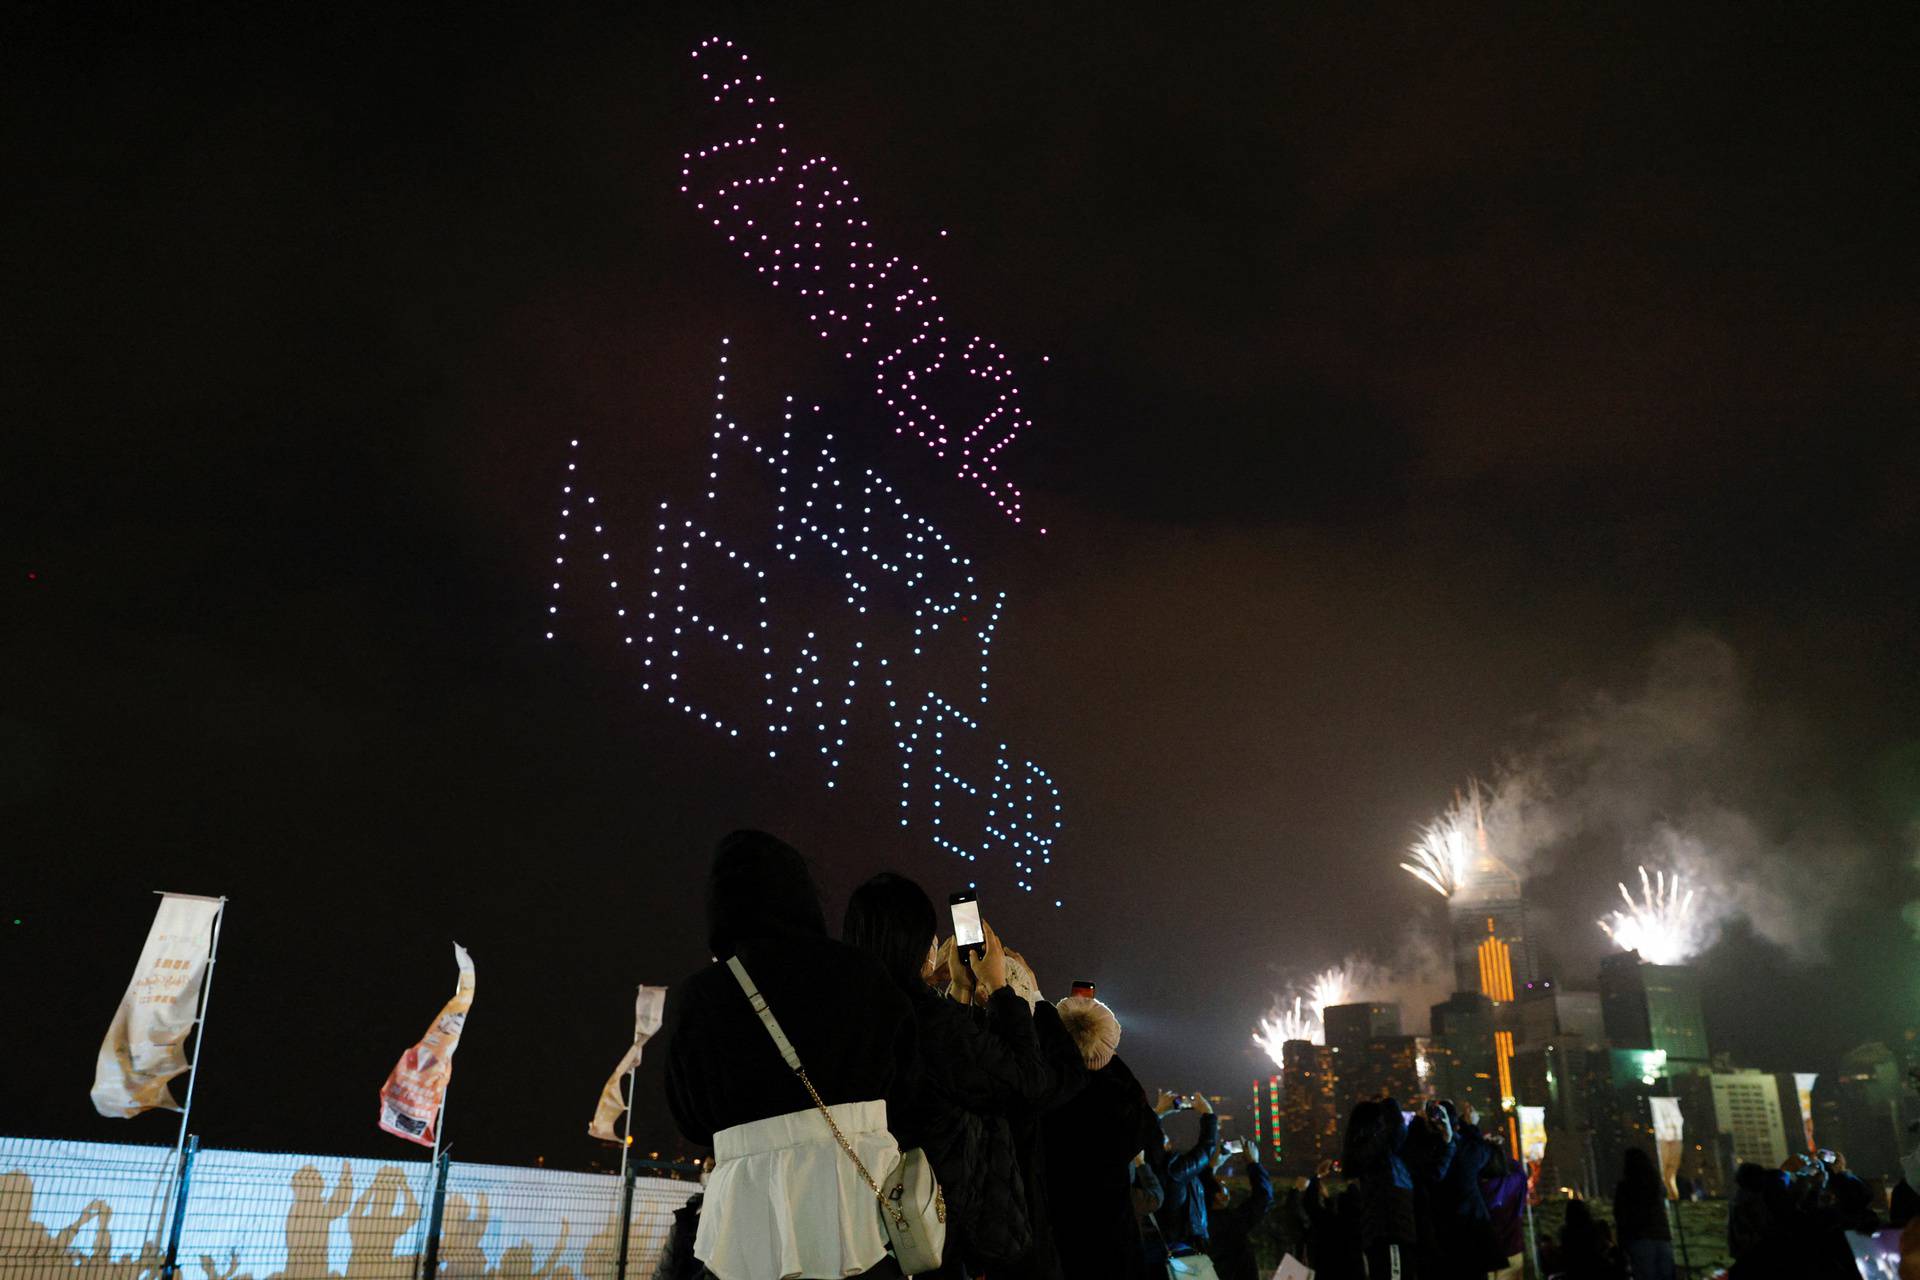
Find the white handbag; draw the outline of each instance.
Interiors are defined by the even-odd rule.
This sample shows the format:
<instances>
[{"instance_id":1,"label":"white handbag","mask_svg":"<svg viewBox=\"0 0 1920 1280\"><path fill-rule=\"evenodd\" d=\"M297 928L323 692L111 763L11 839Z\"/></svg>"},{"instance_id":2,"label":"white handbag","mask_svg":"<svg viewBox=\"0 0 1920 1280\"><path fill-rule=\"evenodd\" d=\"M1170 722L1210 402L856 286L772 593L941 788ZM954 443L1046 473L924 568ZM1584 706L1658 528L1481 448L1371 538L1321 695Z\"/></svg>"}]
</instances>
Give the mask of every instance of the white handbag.
<instances>
[{"instance_id":1,"label":"white handbag","mask_svg":"<svg viewBox=\"0 0 1920 1280\"><path fill-rule=\"evenodd\" d=\"M916 1148L902 1153L882 1182L878 1184L838 1128L767 1003L754 984L737 955L726 962L787 1065L797 1075L833 1135L877 1199L882 1224L897 1264L906 1276L935 1272L942 1262L946 1233L946 1208L942 1191L923 1150Z\"/></svg>"}]
</instances>

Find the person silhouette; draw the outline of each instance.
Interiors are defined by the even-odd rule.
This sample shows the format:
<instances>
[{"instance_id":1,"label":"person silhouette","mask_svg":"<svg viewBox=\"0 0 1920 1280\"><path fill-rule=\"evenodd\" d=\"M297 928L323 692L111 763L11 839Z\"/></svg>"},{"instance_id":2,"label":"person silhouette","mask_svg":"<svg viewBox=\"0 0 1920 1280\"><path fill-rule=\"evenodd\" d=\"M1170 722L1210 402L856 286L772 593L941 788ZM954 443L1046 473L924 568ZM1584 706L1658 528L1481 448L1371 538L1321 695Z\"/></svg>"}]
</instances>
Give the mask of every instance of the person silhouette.
<instances>
[{"instance_id":1,"label":"person silhouette","mask_svg":"<svg viewBox=\"0 0 1920 1280\"><path fill-rule=\"evenodd\" d=\"M394 1166L385 1166L379 1170L346 1219L351 1244L346 1273L347 1280L370 1280L391 1275L395 1246L419 1220L420 1208L400 1169Z\"/></svg>"},{"instance_id":2,"label":"person silhouette","mask_svg":"<svg viewBox=\"0 0 1920 1280\"><path fill-rule=\"evenodd\" d=\"M449 1196L444 1210L442 1241L438 1254L443 1276L459 1278L478 1277L486 1275L487 1263L481 1244L490 1220L490 1211L485 1193L477 1194L477 1204L472 1204L463 1196L457 1193Z\"/></svg>"},{"instance_id":3,"label":"person silhouette","mask_svg":"<svg viewBox=\"0 0 1920 1280\"><path fill-rule=\"evenodd\" d=\"M345 1215L354 1203L350 1163L343 1161L340 1177L331 1195L326 1195L324 1177L314 1164L308 1164L295 1171L291 1179L293 1198L286 1217L285 1229L287 1261L282 1280L326 1280L330 1273L330 1240L333 1221Z\"/></svg>"}]
</instances>

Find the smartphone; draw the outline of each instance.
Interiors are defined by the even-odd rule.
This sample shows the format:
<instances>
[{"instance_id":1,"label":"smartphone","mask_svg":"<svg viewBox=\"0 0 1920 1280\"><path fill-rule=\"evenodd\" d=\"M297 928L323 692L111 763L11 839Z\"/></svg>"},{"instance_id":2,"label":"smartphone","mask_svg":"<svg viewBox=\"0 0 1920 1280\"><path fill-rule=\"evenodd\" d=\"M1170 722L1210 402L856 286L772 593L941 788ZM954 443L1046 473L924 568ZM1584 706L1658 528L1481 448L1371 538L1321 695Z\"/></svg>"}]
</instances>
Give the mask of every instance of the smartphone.
<instances>
[{"instance_id":1,"label":"smartphone","mask_svg":"<svg viewBox=\"0 0 1920 1280\"><path fill-rule=\"evenodd\" d=\"M1230 1155L1238 1155L1244 1152L1244 1141L1237 1139L1228 1139L1222 1145L1223 1151Z\"/></svg>"},{"instance_id":2,"label":"smartphone","mask_svg":"<svg viewBox=\"0 0 1920 1280\"><path fill-rule=\"evenodd\" d=\"M1071 986L1070 995L1074 997L1085 997L1091 999L1096 997L1096 986L1094 982L1085 980L1075 980Z\"/></svg>"},{"instance_id":3,"label":"smartphone","mask_svg":"<svg viewBox=\"0 0 1920 1280\"><path fill-rule=\"evenodd\" d=\"M1192 1109L1192 1098L1187 1095L1171 1095L1171 1111L1184 1111Z\"/></svg>"},{"instance_id":4,"label":"smartphone","mask_svg":"<svg viewBox=\"0 0 1920 1280\"><path fill-rule=\"evenodd\" d=\"M949 894L949 904L953 922L956 946L963 950L982 948L985 940L977 895L973 889L956 891Z\"/></svg>"}]
</instances>

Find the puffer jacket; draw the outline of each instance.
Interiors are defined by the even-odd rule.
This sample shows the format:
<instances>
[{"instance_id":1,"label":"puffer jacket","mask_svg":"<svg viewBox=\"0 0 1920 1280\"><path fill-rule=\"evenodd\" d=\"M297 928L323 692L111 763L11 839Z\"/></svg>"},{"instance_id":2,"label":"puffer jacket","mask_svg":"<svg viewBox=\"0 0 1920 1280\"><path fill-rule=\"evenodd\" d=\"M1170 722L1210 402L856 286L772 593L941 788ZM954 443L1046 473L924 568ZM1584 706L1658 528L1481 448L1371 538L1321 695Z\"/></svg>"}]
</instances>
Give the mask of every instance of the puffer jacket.
<instances>
[{"instance_id":1,"label":"puffer jacket","mask_svg":"<svg viewBox=\"0 0 1920 1280\"><path fill-rule=\"evenodd\" d=\"M930 990L908 993L919 1038L919 1077L898 1129L924 1148L946 1196L949 1211L946 1273L956 1258L980 1267L1020 1259L1033 1248L1034 1234L1022 1161L1010 1119L1048 1096L1060 1086L1060 1072L1041 1050L1028 1004L1009 988L995 991L984 1010L960 1004Z\"/></svg>"}]
</instances>

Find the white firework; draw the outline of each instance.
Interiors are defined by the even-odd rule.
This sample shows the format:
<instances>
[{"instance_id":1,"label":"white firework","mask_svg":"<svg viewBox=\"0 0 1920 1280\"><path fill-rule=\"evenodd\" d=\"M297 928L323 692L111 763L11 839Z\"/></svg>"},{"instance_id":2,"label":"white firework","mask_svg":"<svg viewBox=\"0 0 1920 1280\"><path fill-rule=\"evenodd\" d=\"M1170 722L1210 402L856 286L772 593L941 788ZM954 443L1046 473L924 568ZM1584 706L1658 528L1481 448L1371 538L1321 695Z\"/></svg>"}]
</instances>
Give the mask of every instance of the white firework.
<instances>
[{"instance_id":1,"label":"white firework","mask_svg":"<svg viewBox=\"0 0 1920 1280\"><path fill-rule=\"evenodd\" d=\"M1412 861L1400 863L1400 867L1445 898L1450 898L1466 875L1474 847L1474 837L1456 809L1422 828L1419 837L1409 850Z\"/></svg>"},{"instance_id":2,"label":"white firework","mask_svg":"<svg viewBox=\"0 0 1920 1280\"><path fill-rule=\"evenodd\" d=\"M1309 995L1313 1008L1313 1015L1316 1023L1323 1023L1326 1009L1332 1006L1347 1004L1352 1001L1352 982L1347 970L1342 967L1332 967L1323 971L1314 978L1310 986Z\"/></svg>"},{"instance_id":3,"label":"white firework","mask_svg":"<svg viewBox=\"0 0 1920 1280\"><path fill-rule=\"evenodd\" d=\"M1271 1058L1276 1068L1284 1067L1283 1046L1290 1041L1306 1041L1317 1044L1323 1042L1323 1032L1318 1020L1305 1010L1303 998L1296 996L1289 1008L1283 1005L1262 1020L1253 1039Z\"/></svg>"},{"instance_id":4,"label":"white firework","mask_svg":"<svg viewBox=\"0 0 1920 1280\"><path fill-rule=\"evenodd\" d=\"M1626 909L1612 912L1597 923L1622 950L1637 951L1644 961L1656 964L1679 964L1703 949L1703 932L1692 912L1696 891L1685 887L1680 873L1656 872L1651 878L1645 866L1639 868L1641 895L1637 900L1623 883L1618 887Z\"/></svg>"},{"instance_id":5,"label":"white firework","mask_svg":"<svg viewBox=\"0 0 1920 1280\"><path fill-rule=\"evenodd\" d=\"M1451 898L1467 877L1475 855L1488 851L1480 784L1470 779L1466 798L1456 795L1454 804L1441 816L1421 829L1417 839L1408 851L1411 860L1398 865L1444 898Z\"/></svg>"}]
</instances>

